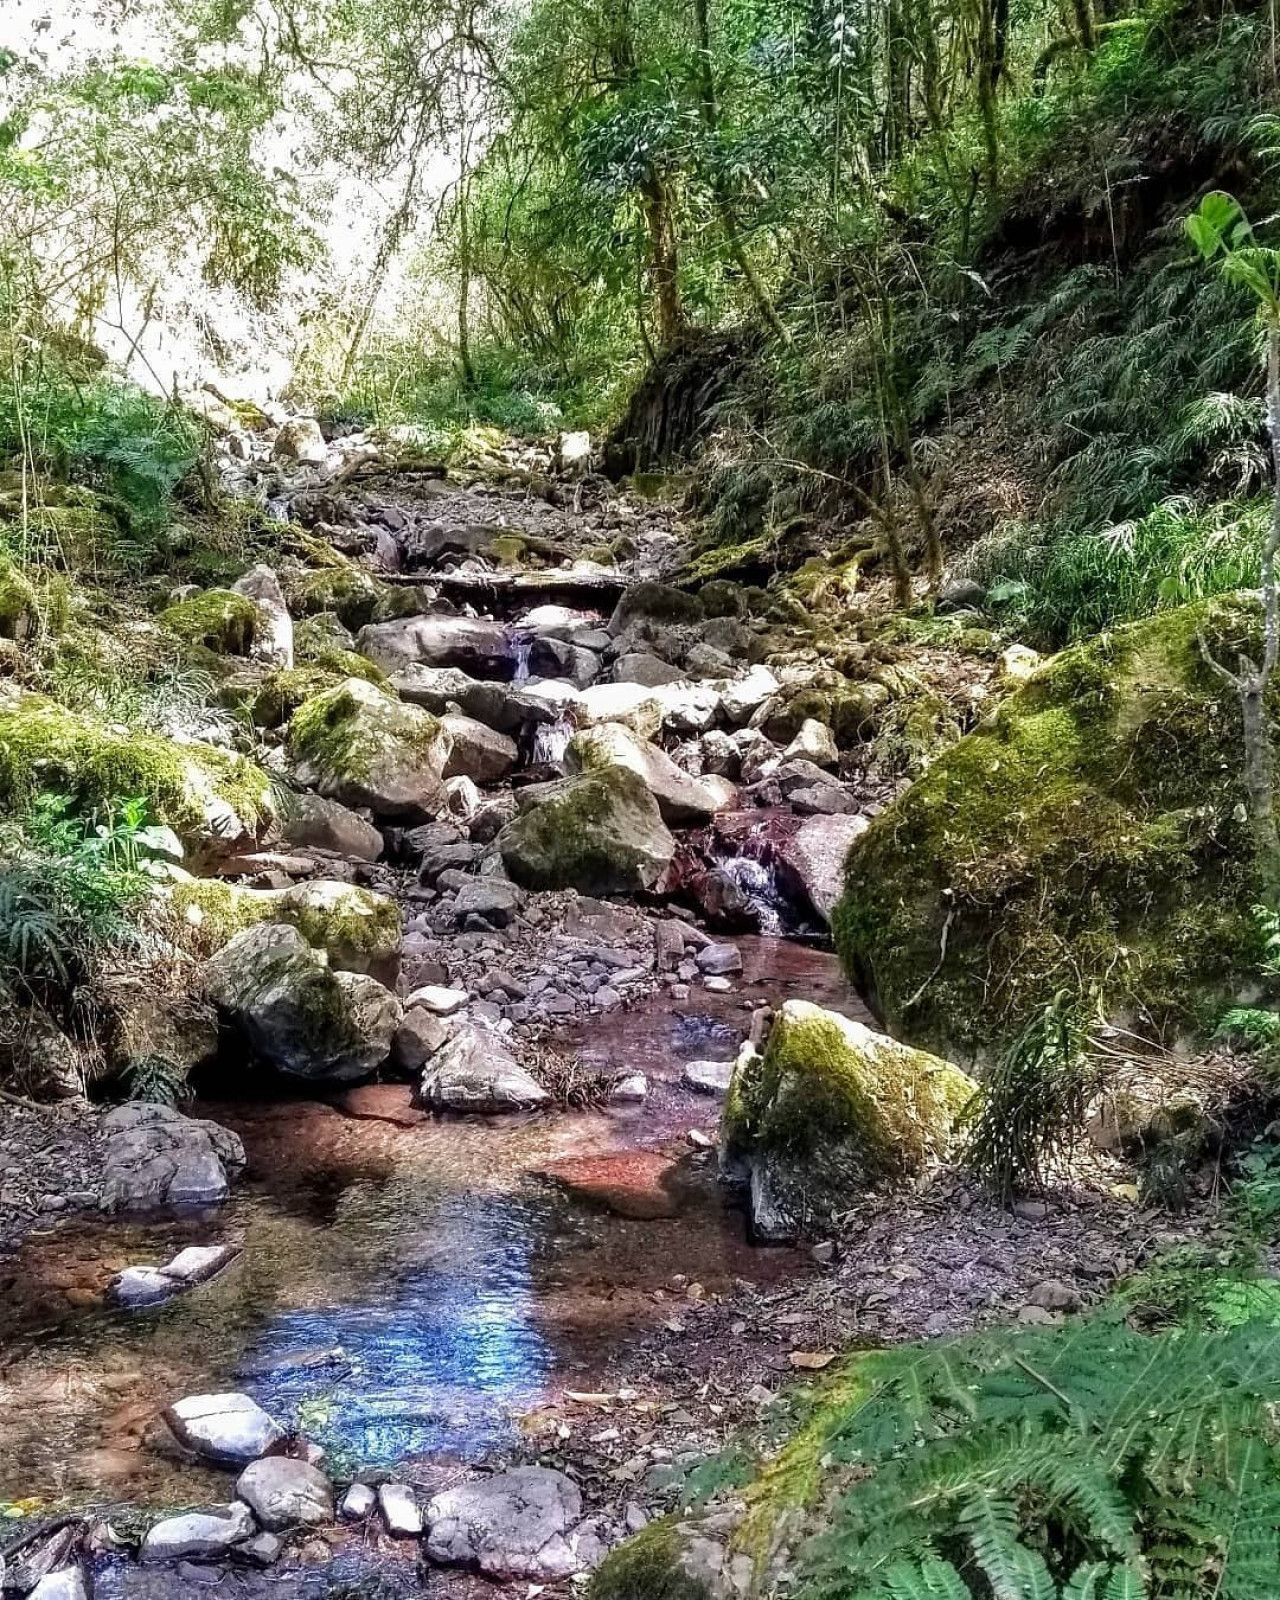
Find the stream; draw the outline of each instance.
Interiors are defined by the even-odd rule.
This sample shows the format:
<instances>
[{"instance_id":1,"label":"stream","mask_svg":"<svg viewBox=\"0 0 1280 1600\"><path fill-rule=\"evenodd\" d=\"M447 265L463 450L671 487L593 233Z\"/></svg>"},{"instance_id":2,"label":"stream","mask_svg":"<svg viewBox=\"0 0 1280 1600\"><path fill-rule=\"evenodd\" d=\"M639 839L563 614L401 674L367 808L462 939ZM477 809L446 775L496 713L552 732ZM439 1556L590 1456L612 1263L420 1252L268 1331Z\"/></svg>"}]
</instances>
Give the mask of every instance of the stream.
<instances>
[{"instance_id":1,"label":"stream","mask_svg":"<svg viewBox=\"0 0 1280 1600\"><path fill-rule=\"evenodd\" d=\"M477 1461L519 1444L519 1418L564 1390L592 1390L607 1362L669 1311L655 1295L678 1273L714 1294L740 1279L768 1285L806 1268L796 1252L754 1249L716 1174L714 1152L692 1149L688 1129L714 1131L719 1105L679 1084L687 1060L733 1057L754 1007L800 994L834 1006L850 1005L833 956L780 940L742 938L743 982L733 994L655 995L631 1010L583 1024L562 1041L613 1072L645 1071L654 1088L642 1107L509 1118L435 1120L411 1109L409 1086L385 1085L364 1091L359 1117L313 1098L201 1103L195 1110L240 1132L251 1163L245 1184L217 1211L136 1222L71 1217L31 1237L0 1274L0 1500L34 1497L44 1504L127 1501L150 1507L225 1499L227 1476L158 1450L153 1420L166 1403L185 1394L242 1389L325 1446L330 1472ZM665 1216L626 1215L551 1180L544 1169L567 1158L624 1158L637 1151L675 1154ZM217 1278L156 1309L125 1311L105 1302L109 1278L127 1264L163 1261L184 1245L227 1242L242 1252Z\"/></svg>"}]
</instances>

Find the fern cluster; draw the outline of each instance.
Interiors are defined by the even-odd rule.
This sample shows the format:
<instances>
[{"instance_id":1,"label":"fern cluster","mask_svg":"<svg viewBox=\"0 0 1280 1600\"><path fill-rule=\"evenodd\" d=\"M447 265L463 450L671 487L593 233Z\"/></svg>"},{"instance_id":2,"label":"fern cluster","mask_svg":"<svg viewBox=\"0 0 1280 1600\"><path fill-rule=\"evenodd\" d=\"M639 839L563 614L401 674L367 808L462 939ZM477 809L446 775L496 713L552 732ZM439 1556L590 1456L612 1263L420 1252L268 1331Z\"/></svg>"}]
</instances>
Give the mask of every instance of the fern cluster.
<instances>
[{"instance_id":1,"label":"fern cluster","mask_svg":"<svg viewBox=\"0 0 1280 1600\"><path fill-rule=\"evenodd\" d=\"M799 1551L799 1592L805 1600L1125 1600L1273 1600L1280 1575L1280 1464L1275 1408L1280 1399L1280 1334L1255 1320L1223 1332L1174 1331L1152 1338L1113 1318L1102 1318L1053 1332L995 1335L858 1357L851 1399L830 1414L820 1445L824 1458L850 1484L835 1502L824 1531Z\"/></svg>"}]
</instances>

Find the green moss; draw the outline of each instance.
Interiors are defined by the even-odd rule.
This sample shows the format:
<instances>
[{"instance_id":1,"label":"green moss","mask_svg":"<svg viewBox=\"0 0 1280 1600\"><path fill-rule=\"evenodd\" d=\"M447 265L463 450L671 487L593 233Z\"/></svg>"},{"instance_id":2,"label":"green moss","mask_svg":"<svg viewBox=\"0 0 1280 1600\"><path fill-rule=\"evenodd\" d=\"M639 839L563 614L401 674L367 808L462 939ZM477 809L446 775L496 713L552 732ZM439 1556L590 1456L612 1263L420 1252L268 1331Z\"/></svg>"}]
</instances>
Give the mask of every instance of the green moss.
<instances>
[{"instance_id":1,"label":"green moss","mask_svg":"<svg viewBox=\"0 0 1280 1600\"><path fill-rule=\"evenodd\" d=\"M342 670L344 652L335 652L338 670L312 664L276 671L264 680L247 699L246 708L254 724L261 729L275 729L284 726L307 701L342 685L349 678L355 676L381 687L385 684L385 677L379 673L376 680L369 675ZM378 671L371 664L353 656L372 672Z\"/></svg>"},{"instance_id":2,"label":"green moss","mask_svg":"<svg viewBox=\"0 0 1280 1600\"><path fill-rule=\"evenodd\" d=\"M254 891L217 879L176 874L168 893L172 912L193 948L205 956L219 949L244 929L265 922L285 923L296 928L310 946L327 952L335 968L365 972L395 961L403 931L401 910L394 900L353 885L323 882L302 884L283 890Z\"/></svg>"},{"instance_id":3,"label":"green moss","mask_svg":"<svg viewBox=\"0 0 1280 1600\"><path fill-rule=\"evenodd\" d=\"M381 686L388 682L386 674L372 662L355 651L352 635L334 612L323 612L299 620L294 629L294 647L295 661L298 665L315 667L342 678L357 677Z\"/></svg>"},{"instance_id":4,"label":"green moss","mask_svg":"<svg viewBox=\"0 0 1280 1600\"><path fill-rule=\"evenodd\" d=\"M256 632L261 624L261 613L256 603L249 598L227 589L211 589L165 609L158 618L159 623L188 645L201 646L218 654L247 655L251 650Z\"/></svg>"},{"instance_id":5,"label":"green moss","mask_svg":"<svg viewBox=\"0 0 1280 1600\"><path fill-rule=\"evenodd\" d=\"M716 578L723 578L731 573L753 576L769 566L775 540L769 535L763 534L735 544L717 544L694 553L691 559L679 572L679 580L682 584L695 586Z\"/></svg>"},{"instance_id":6,"label":"green moss","mask_svg":"<svg viewBox=\"0 0 1280 1600\"><path fill-rule=\"evenodd\" d=\"M106 811L131 798L145 798L151 820L170 825L187 840L200 834L205 814L205 800L210 794L227 803L246 826L252 829L272 813L272 794L268 776L250 762L201 744L179 745L163 737L101 726L39 696L27 696L0 715L0 800L12 807L22 806L43 790L72 796L84 811Z\"/></svg>"},{"instance_id":7,"label":"green moss","mask_svg":"<svg viewBox=\"0 0 1280 1600\"><path fill-rule=\"evenodd\" d=\"M491 548L493 558L500 568L519 568L524 565L529 554L529 546L526 540L517 533L508 531L501 534L493 541Z\"/></svg>"},{"instance_id":8,"label":"green moss","mask_svg":"<svg viewBox=\"0 0 1280 1600\"><path fill-rule=\"evenodd\" d=\"M846 968L871 990L894 1032L960 1057L989 1057L1061 986L1097 992L1108 1012L1125 1012L1143 1028L1193 1025L1217 1008L1249 974L1255 959L1248 909L1260 892L1243 813L1240 709L1203 663L1199 642L1202 634L1219 660L1233 662L1239 649L1257 647L1258 609L1250 600L1227 597L1173 610L1077 646L1050 662L979 728L941 757L908 793L878 819L851 854L844 894L833 923Z\"/></svg>"},{"instance_id":9,"label":"green moss","mask_svg":"<svg viewBox=\"0 0 1280 1600\"><path fill-rule=\"evenodd\" d=\"M28 578L6 557L0 554L0 638L13 639L26 639L38 631L39 615L35 588Z\"/></svg>"},{"instance_id":10,"label":"green moss","mask_svg":"<svg viewBox=\"0 0 1280 1600\"><path fill-rule=\"evenodd\" d=\"M610 765L587 771L516 817L500 837L509 872L525 887L533 889L577 888L582 893L626 892L644 880L653 862L643 849L629 842L636 827L642 832L651 826L657 809L647 786L636 774L623 767Z\"/></svg>"},{"instance_id":11,"label":"green moss","mask_svg":"<svg viewBox=\"0 0 1280 1600\"><path fill-rule=\"evenodd\" d=\"M710 1590L686 1572L680 1561L682 1546L678 1526L669 1519L661 1519L653 1522L609 1553L594 1574L589 1591L590 1600L710 1600Z\"/></svg>"},{"instance_id":12,"label":"green moss","mask_svg":"<svg viewBox=\"0 0 1280 1600\"><path fill-rule=\"evenodd\" d=\"M348 562L307 573L290 585L290 606L304 616L333 612L345 627L355 630L368 624L416 614L420 608L420 598L412 588L386 584L364 569Z\"/></svg>"},{"instance_id":13,"label":"green moss","mask_svg":"<svg viewBox=\"0 0 1280 1600\"><path fill-rule=\"evenodd\" d=\"M948 1063L868 1031L813 1004L788 1001L772 1027L765 1053L737 1072L724 1114L725 1139L736 1148L783 1158L803 1167L808 1182L836 1193L874 1180L913 1174L944 1152L956 1117L973 1095L974 1083Z\"/></svg>"},{"instance_id":14,"label":"green moss","mask_svg":"<svg viewBox=\"0 0 1280 1600\"><path fill-rule=\"evenodd\" d=\"M406 755L430 753L441 735L440 720L415 707L405 706L394 697L363 686L365 680L347 680L307 700L294 714L288 727L288 745L291 755L306 762L325 778L360 784L368 778L375 762L401 749Z\"/></svg>"}]
</instances>

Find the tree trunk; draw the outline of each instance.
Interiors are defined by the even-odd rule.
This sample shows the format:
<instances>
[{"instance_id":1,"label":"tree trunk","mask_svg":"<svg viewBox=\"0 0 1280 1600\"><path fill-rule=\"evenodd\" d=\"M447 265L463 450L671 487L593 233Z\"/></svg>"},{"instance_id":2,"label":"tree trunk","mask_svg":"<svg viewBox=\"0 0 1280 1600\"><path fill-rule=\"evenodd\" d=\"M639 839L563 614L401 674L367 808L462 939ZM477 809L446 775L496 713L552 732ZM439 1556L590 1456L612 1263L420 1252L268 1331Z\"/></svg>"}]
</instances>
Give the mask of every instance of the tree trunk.
<instances>
[{"instance_id":1,"label":"tree trunk","mask_svg":"<svg viewBox=\"0 0 1280 1600\"><path fill-rule=\"evenodd\" d=\"M649 238L650 262L659 344L667 349L678 341L685 327L678 277L678 252L670 211L669 196L659 173L651 172L646 178L642 187L645 215Z\"/></svg>"},{"instance_id":2,"label":"tree trunk","mask_svg":"<svg viewBox=\"0 0 1280 1600\"><path fill-rule=\"evenodd\" d=\"M464 178L459 191L459 287L457 317L457 328L460 371L467 389L474 390L477 384L470 343L470 304L471 272L470 237L468 209L468 186Z\"/></svg>"}]
</instances>

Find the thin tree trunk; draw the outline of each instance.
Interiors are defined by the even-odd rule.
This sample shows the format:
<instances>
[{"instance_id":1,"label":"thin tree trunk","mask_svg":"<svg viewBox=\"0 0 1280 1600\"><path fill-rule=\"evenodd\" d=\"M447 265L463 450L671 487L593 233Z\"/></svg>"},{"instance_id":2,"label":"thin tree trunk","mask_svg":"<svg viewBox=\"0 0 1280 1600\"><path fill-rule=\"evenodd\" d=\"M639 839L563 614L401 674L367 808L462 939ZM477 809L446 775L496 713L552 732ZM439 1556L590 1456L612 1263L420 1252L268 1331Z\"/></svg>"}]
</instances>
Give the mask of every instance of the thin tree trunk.
<instances>
[{"instance_id":1,"label":"thin tree trunk","mask_svg":"<svg viewBox=\"0 0 1280 1600\"><path fill-rule=\"evenodd\" d=\"M650 263L660 346L667 348L675 344L684 330L684 320L679 288L678 252L671 220L669 198L660 174L652 171L645 179L642 189L650 250Z\"/></svg>"},{"instance_id":2,"label":"thin tree trunk","mask_svg":"<svg viewBox=\"0 0 1280 1600\"><path fill-rule=\"evenodd\" d=\"M470 336L470 295L472 271L471 264L467 181L463 178L459 193L459 286L457 316L459 363L463 380L468 389L474 390L478 384L471 353Z\"/></svg>"}]
</instances>

